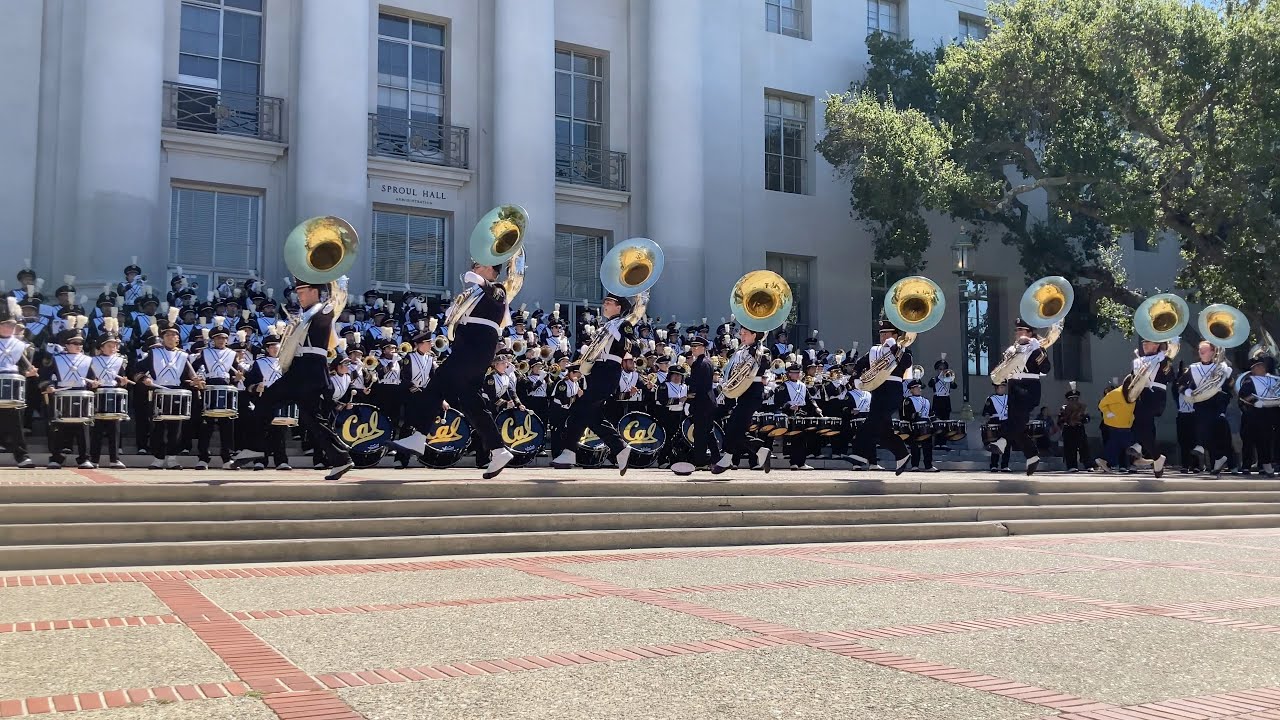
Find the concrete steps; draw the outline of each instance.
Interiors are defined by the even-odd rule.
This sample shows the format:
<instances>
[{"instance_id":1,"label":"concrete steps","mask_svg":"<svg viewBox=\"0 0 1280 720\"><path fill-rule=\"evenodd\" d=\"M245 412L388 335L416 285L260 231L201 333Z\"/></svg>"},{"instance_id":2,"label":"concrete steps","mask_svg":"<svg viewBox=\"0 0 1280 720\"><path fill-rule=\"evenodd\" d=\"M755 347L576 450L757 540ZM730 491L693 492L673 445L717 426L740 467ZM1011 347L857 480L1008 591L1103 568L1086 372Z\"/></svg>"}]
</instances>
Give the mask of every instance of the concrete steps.
<instances>
[{"instance_id":1,"label":"concrete steps","mask_svg":"<svg viewBox=\"0 0 1280 720\"><path fill-rule=\"evenodd\" d=\"M653 473L637 478L567 482L518 482L202 483L199 474L183 473L175 483L5 486L0 493L0 570L146 565L271 562L430 556L447 554L984 537L1023 534L1280 527L1280 482L1261 480L1164 479L1131 480L1121 476L1057 475L1018 476L946 475L925 479L789 480L801 474L734 474L735 483L675 482Z\"/></svg>"}]
</instances>

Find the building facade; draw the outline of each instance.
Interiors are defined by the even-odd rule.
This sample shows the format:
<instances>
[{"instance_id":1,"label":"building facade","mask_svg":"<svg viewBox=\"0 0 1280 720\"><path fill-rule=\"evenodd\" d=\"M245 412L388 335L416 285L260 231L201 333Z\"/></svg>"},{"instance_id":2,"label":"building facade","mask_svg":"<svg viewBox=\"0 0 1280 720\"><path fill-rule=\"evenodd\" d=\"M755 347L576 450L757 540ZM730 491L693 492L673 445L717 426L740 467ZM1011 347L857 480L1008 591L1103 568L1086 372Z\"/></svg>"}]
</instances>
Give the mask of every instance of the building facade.
<instances>
[{"instance_id":1,"label":"building facade","mask_svg":"<svg viewBox=\"0 0 1280 720\"><path fill-rule=\"evenodd\" d=\"M816 153L826 94L844 92L867 66L867 33L886 32L928 46L986 33L981 0L392 0L10 0L1 32L0 102L9 128L0 138L0 211L8 223L0 247L12 267L26 257L52 282L69 273L93 295L135 256L159 289L177 266L207 289L225 275L283 281L282 240L300 219L330 213L350 220L364 240L352 287L406 288L442 297L458 289L474 221L494 204L517 203L529 210L528 277L520 300L569 311L599 303L598 262L613 242L638 235L661 243L668 260L650 314L687 323L728 315L728 289L743 272L764 267L782 272L797 292L795 340L817 329L830 349L870 343L880 296L901 271L873 265L869 237L849 212L848 187ZM1008 340L1025 278L1014 254L993 244L974 251L968 308L963 312L949 247L960 229L938 218L927 273L948 291L948 318L918 341L918 356L929 367L942 351L960 371L961 331L989 333L996 348L969 353L973 401L978 407L990 388L984 377ZM1087 397L1127 367L1130 342L1112 338L1066 338L1055 353L1055 381L1080 380ZM1178 263L1176 245L1141 236L1125 243L1134 287L1168 286ZM1050 385L1045 404L1059 405L1062 393Z\"/></svg>"}]
</instances>

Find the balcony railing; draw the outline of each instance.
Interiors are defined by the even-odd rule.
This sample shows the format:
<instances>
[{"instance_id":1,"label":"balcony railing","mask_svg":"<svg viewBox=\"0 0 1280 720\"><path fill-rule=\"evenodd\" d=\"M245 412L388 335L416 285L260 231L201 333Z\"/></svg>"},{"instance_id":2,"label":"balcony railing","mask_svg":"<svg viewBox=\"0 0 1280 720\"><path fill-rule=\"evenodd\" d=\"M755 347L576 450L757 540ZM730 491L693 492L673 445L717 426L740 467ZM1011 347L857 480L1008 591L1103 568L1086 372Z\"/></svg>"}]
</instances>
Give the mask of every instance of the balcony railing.
<instances>
[{"instance_id":1,"label":"balcony railing","mask_svg":"<svg viewBox=\"0 0 1280 720\"><path fill-rule=\"evenodd\" d=\"M627 153L609 151L561 143L556 144L556 179L573 184L590 185L607 189L624 191L628 189L627 182Z\"/></svg>"},{"instance_id":2,"label":"balcony railing","mask_svg":"<svg viewBox=\"0 0 1280 720\"><path fill-rule=\"evenodd\" d=\"M402 158L413 161L459 168L468 168L468 128L372 113L369 116L369 154Z\"/></svg>"},{"instance_id":3,"label":"balcony railing","mask_svg":"<svg viewBox=\"0 0 1280 720\"><path fill-rule=\"evenodd\" d=\"M274 97L165 82L162 126L208 133L246 136L272 142L284 142L283 99Z\"/></svg>"}]
</instances>

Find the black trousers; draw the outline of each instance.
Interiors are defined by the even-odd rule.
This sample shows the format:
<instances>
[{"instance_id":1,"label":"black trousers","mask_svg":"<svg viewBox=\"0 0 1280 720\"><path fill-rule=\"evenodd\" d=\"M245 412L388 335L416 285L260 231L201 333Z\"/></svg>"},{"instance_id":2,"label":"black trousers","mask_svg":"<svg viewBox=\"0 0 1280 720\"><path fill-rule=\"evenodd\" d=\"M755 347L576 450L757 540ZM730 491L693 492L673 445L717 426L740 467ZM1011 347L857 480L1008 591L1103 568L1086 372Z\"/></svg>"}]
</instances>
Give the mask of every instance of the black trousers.
<instances>
[{"instance_id":1,"label":"black trousers","mask_svg":"<svg viewBox=\"0 0 1280 720\"><path fill-rule=\"evenodd\" d=\"M724 429L725 445L724 451L734 454L735 459L746 454L754 463L754 455L766 444L763 440L748 431L753 414L758 412L762 403L763 387L762 383L753 383L738 399L729 415Z\"/></svg>"},{"instance_id":2,"label":"black trousers","mask_svg":"<svg viewBox=\"0 0 1280 720\"><path fill-rule=\"evenodd\" d=\"M990 453L990 468L1010 468L1011 451L1007 446L1006 449L1003 453Z\"/></svg>"},{"instance_id":3,"label":"black trousers","mask_svg":"<svg viewBox=\"0 0 1280 720\"><path fill-rule=\"evenodd\" d=\"M130 407L135 430L135 439L137 450L150 449L151 421L152 407L150 389L144 384L140 382L131 386Z\"/></svg>"},{"instance_id":4,"label":"black trousers","mask_svg":"<svg viewBox=\"0 0 1280 720\"><path fill-rule=\"evenodd\" d=\"M425 388L408 399L404 409L406 420L415 430L428 434L436 420L443 415L443 403L448 402L450 407L461 413L472 427L477 455L497 449L502 445L497 427L482 390L486 370L492 364L498 341L497 331L475 323L457 327L455 342L447 361L438 366Z\"/></svg>"},{"instance_id":5,"label":"black trousers","mask_svg":"<svg viewBox=\"0 0 1280 720\"><path fill-rule=\"evenodd\" d=\"M317 451L327 457L332 465L343 465L349 462L349 448L337 435L321 415L323 396L328 386L327 358L319 355L305 354L296 356L289 369L280 379L265 389L264 393L256 399L254 416L257 432L250 435L248 448L257 451L266 451L270 436L270 423L276 409L295 403L299 411L299 423L304 432L310 433L318 442Z\"/></svg>"},{"instance_id":6,"label":"black trousers","mask_svg":"<svg viewBox=\"0 0 1280 720\"><path fill-rule=\"evenodd\" d=\"M690 415L693 426L693 446L690 452L689 462L697 466L702 466L719 460L720 454L720 448L713 431L713 427L716 415L717 406L711 398L696 398L691 403L691 410Z\"/></svg>"},{"instance_id":7,"label":"black trousers","mask_svg":"<svg viewBox=\"0 0 1280 720\"><path fill-rule=\"evenodd\" d=\"M1199 459L1192 451L1196 443L1196 428L1194 412L1179 412L1176 419L1177 442L1179 446L1181 467L1187 469L1197 469L1199 465Z\"/></svg>"},{"instance_id":8,"label":"black trousers","mask_svg":"<svg viewBox=\"0 0 1280 720\"><path fill-rule=\"evenodd\" d=\"M923 467L929 468L933 467L933 438L932 437L922 441L914 440L908 443L912 467L920 467L923 458Z\"/></svg>"},{"instance_id":9,"label":"black trousers","mask_svg":"<svg viewBox=\"0 0 1280 720\"><path fill-rule=\"evenodd\" d=\"M897 462L910 454L903 440L893 431L891 423L893 415L901 406L903 400L901 383L891 381L887 381L872 392L867 418L853 443L853 454L874 463L877 444L891 452Z\"/></svg>"},{"instance_id":10,"label":"black trousers","mask_svg":"<svg viewBox=\"0 0 1280 720\"><path fill-rule=\"evenodd\" d=\"M1156 438L1156 423L1159 416L1163 415L1167 402L1167 396L1164 391L1149 388L1140 394L1135 404L1133 432L1134 442L1142 446L1142 457L1154 460L1160 456L1158 442Z\"/></svg>"},{"instance_id":11,"label":"black trousers","mask_svg":"<svg viewBox=\"0 0 1280 720\"><path fill-rule=\"evenodd\" d=\"M91 429L90 450L91 459L96 465L100 460L104 442L108 453L109 461L115 462L120 459L119 454L121 430L121 421L96 420Z\"/></svg>"},{"instance_id":12,"label":"black trousers","mask_svg":"<svg viewBox=\"0 0 1280 720\"><path fill-rule=\"evenodd\" d=\"M1250 455L1244 451L1243 444L1247 441L1256 455L1258 465L1271 464L1274 459L1273 452L1274 434L1275 430L1271 409L1251 409L1242 414L1241 423L1242 455L1241 466L1250 467Z\"/></svg>"},{"instance_id":13,"label":"black trousers","mask_svg":"<svg viewBox=\"0 0 1280 720\"><path fill-rule=\"evenodd\" d=\"M1028 436L1027 426L1032 414L1037 410L1041 400L1041 381L1027 379L1019 380L1009 380L1008 420L1004 423L1004 435L1009 449L1021 452L1025 458L1038 457L1038 452L1035 442Z\"/></svg>"},{"instance_id":14,"label":"black trousers","mask_svg":"<svg viewBox=\"0 0 1280 720\"><path fill-rule=\"evenodd\" d=\"M159 421L150 423L150 448L154 457L163 460L166 456L179 454L183 445L182 434L185 421L177 420Z\"/></svg>"},{"instance_id":15,"label":"black trousers","mask_svg":"<svg viewBox=\"0 0 1280 720\"><path fill-rule=\"evenodd\" d=\"M1080 467L1088 468L1094 466L1089 456L1088 442L1085 427L1081 425L1065 425L1062 429L1063 455L1066 468L1073 469Z\"/></svg>"},{"instance_id":16,"label":"black trousers","mask_svg":"<svg viewBox=\"0 0 1280 720\"><path fill-rule=\"evenodd\" d=\"M624 449L625 444L614 425L605 417L605 405L616 394L621 368L619 364L613 361L596 362L593 367L582 396L578 398L570 408L563 427L560 432L559 448L574 448L588 426L606 445L613 456ZM674 438L668 434L668 444Z\"/></svg>"},{"instance_id":17,"label":"black trousers","mask_svg":"<svg viewBox=\"0 0 1280 720\"><path fill-rule=\"evenodd\" d=\"M1223 443L1223 435L1219 426L1219 421L1226 421L1221 416L1225 408L1226 399L1213 398L1194 404L1194 417L1196 445L1201 446L1207 454L1207 464L1211 465L1219 458L1232 455L1229 443L1229 430L1227 434L1227 442Z\"/></svg>"},{"instance_id":18,"label":"black trousers","mask_svg":"<svg viewBox=\"0 0 1280 720\"><path fill-rule=\"evenodd\" d=\"M86 462L89 458L88 449L89 425L84 423L50 423L49 431L50 441L50 459L52 463L62 464L65 459L62 448L67 445L72 445L77 452L76 463Z\"/></svg>"},{"instance_id":19,"label":"black trousers","mask_svg":"<svg viewBox=\"0 0 1280 720\"><path fill-rule=\"evenodd\" d=\"M16 409L0 409L0 445L13 454L17 462L22 462L28 458L28 454L26 442L23 432L23 420L24 410Z\"/></svg>"},{"instance_id":20,"label":"black trousers","mask_svg":"<svg viewBox=\"0 0 1280 720\"><path fill-rule=\"evenodd\" d=\"M235 451L235 434L236 420L231 418L216 418L202 417L196 420L191 421L200 423L200 434L198 444L198 455L200 460L207 463L211 460L210 446L213 433L216 427L219 433L220 449L220 455L223 461L229 461Z\"/></svg>"}]
</instances>

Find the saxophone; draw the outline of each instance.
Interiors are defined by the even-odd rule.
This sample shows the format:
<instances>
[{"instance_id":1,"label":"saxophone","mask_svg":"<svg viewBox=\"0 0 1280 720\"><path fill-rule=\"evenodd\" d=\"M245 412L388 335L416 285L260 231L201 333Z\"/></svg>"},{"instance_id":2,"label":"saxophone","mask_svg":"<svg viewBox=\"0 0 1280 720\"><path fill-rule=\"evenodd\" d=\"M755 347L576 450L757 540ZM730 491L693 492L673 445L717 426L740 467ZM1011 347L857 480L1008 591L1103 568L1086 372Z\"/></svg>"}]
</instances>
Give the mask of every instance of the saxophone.
<instances>
[{"instance_id":1,"label":"saxophone","mask_svg":"<svg viewBox=\"0 0 1280 720\"><path fill-rule=\"evenodd\" d=\"M885 352L859 377L861 389L868 392L873 391L886 381L898 365L898 356L891 352ZM904 351L915 341L917 334L913 332L907 332L897 342L897 347Z\"/></svg>"}]
</instances>

